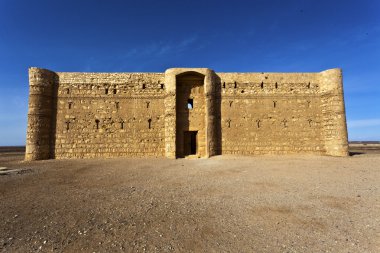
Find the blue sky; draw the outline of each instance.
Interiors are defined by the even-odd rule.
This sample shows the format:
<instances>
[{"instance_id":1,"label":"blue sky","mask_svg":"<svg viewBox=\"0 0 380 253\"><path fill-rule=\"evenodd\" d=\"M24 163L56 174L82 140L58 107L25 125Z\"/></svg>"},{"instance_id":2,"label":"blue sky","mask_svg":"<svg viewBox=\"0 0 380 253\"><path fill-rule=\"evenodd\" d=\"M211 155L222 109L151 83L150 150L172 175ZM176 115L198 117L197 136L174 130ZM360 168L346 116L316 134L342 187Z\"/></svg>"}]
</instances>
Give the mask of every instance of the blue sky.
<instances>
[{"instance_id":1,"label":"blue sky","mask_svg":"<svg viewBox=\"0 0 380 253\"><path fill-rule=\"evenodd\" d=\"M28 82L27 70L31 65L56 71L95 72L161 72L170 67L207 67L219 72L316 72L337 67L343 68L346 109L350 140L380 140L380 1L376 0L301 0L201 1L158 1L74 0L58 1L0 0L0 145L25 145L27 114Z\"/></svg>"}]
</instances>

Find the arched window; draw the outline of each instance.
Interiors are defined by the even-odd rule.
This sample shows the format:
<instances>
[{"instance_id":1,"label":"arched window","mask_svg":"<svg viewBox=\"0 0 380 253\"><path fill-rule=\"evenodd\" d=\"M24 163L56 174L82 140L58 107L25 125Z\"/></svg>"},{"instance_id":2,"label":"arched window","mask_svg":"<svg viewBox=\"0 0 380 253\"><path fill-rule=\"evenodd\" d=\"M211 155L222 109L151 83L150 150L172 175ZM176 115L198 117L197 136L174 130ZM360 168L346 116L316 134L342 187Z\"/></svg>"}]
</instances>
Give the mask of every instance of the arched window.
<instances>
[{"instance_id":1,"label":"arched window","mask_svg":"<svg viewBox=\"0 0 380 253\"><path fill-rule=\"evenodd\" d=\"M187 108L188 109L190 110L193 109L193 99L188 99Z\"/></svg>"}]
</instances>

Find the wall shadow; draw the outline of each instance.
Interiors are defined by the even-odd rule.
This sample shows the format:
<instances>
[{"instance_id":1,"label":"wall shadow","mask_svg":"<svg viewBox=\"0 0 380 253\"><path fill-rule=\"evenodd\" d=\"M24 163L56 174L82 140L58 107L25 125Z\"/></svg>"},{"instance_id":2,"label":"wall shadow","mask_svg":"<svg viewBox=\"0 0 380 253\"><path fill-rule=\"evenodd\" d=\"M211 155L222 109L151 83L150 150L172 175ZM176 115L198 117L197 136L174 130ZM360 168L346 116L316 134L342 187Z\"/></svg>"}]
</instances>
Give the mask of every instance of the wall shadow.
<instances>
[{"instance_id":1,"label":"wall shadow","mask_svg":"<svg viewBox=\"0 0 380 253\"><path fill-rule=\"evenodd\" d=\"M215 149L214 155L221 155L222 153L222 135L221 114L221 93L222 89L221 78L215 74L214 86L212 99L214 116L214 151Z\"/></svg>"},{"instance_id":2,"label":"wall shadow","mask_svg":"<svg viewBox=\"0 0 380 253\"><path fill-rule=\"evenodd\" d=\"M58 102L58 97L59 81L59 77L55 72L52 80L52 84L51 84L53 87L51 96L52 102L51 118L50 135L49 155L49 159L55 159L55 155L56 137L57 120Z\"/></svg>"}]
</instances>

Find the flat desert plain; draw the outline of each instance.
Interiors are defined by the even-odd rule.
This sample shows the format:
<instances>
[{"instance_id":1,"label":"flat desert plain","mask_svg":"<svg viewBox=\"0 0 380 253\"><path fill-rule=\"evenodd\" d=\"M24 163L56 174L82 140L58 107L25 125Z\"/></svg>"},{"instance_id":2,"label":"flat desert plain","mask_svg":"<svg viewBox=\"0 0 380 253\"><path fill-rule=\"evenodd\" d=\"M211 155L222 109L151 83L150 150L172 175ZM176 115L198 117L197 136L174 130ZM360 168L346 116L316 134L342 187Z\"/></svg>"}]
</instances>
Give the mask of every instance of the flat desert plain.
<instances>
[{"instance_id":1,"label":"flat desert plain","mask_svg":"<svg viewBox=\"0 0 380 253\"><path fill-rule=\"evenodd\" d=\"M55 160L23 162L23 150L3 150L0 155L0 252L227 252L380 252L380 151L353 151L351 156L342 158L310 155L296 156L259 156L253 157L219 156L208 159L132 159L126 158L74 160Z\"/></svg>"}]
</instances>

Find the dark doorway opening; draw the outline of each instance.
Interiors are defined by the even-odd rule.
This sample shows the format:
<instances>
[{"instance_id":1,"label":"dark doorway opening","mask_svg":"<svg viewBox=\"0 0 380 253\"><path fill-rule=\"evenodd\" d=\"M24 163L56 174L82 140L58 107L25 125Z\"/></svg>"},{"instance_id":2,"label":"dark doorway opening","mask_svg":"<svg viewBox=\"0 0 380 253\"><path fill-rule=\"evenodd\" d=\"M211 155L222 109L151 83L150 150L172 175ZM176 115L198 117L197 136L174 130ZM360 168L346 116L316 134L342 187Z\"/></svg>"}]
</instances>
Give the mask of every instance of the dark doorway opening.
<instances>
[{"instance_id":1,"label":"dark doorway opening","mask_svg":"<svg viewBox=\"0 0 380 253\"><path fill-rule=\"evenodd\" d=\"M184 155L186 156L191 155L195 155L197 152L197 131L185 131L184 134Z\"/></svg>"}]
</instances>

